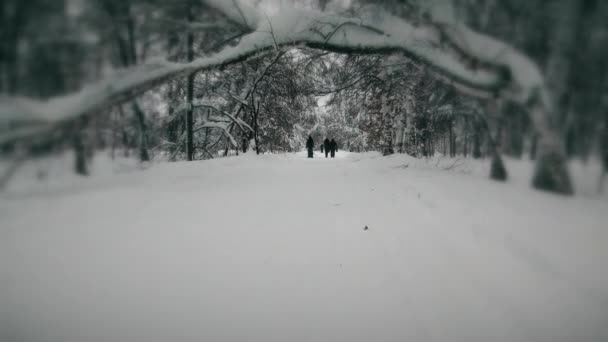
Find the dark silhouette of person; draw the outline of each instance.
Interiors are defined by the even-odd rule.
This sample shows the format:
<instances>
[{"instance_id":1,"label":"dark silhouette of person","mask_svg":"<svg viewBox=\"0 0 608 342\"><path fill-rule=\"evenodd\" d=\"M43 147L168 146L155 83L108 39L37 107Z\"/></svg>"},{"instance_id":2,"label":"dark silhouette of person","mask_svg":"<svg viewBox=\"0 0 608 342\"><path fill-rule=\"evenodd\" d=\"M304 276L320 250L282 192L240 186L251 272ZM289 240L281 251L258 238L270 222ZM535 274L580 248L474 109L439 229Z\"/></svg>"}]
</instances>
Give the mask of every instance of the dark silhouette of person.
<instances>
[{"instance_id":1,"label":"dark silhouette of person","mask_svg":"<svg viewBox=\"0 0 608 342\"><path fill-rule=\"evenodd\" d=\"M308 158L313 158L313 154L314 142L311 136L309 136L307 140L306 145L308 152Z\"/></svg>"},{"instance_id":2,"label":"dark silhouette of person","mask_svg":"<svg viewBox=\"0 0 608 342\"><path fill-rule=\"evenodd\" d=\"M323 155L324 152L324 144L321 144L320 146L320 150Z\"/></svg>"},{"instance_id":3,"label":"dark silhouette of person","mask_svg":"<svg viewBox=\"0 0 608 342\"><path fill-rule=\"evenodd\" d=\"M249 142L247 138L243 138L242 143L242 152L245 153L247 152L248 144Z\"/></svg>"},{"instance_id":4,"label":"dark silhouette of person","mask_svg":"<svg viewBox=\"0 0 608 342\"><path fill-rule=\"evenodd\" d=\"M325 156L327 159L329 152L330 154L330 141L327 137L324 141L324 146Z\"/></svg>"},{"instance_id":5,"label":"dark silhouette of person","mask_svg":"<svg viewBox=\"0 0 608 342\"><path fill-rule=\"evenodd\" d=\"M337 151L338 150L336 141L333 139L331 139L330 144L331 158L334 158Z\"/></svg>"}]
</instances>

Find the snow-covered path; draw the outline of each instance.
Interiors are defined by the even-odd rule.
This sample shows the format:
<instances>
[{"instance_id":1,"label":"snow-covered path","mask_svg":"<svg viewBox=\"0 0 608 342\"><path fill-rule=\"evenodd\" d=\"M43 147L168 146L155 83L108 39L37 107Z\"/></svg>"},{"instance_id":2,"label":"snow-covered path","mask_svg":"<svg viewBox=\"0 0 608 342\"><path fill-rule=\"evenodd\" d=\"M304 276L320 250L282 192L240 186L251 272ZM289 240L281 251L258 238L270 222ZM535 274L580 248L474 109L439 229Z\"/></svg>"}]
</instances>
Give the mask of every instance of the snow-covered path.
<instances>
[{"instance_id":1,"label":"snow-covered path","mask_svg":"<svg viewBox=\"0 0 608 342\"><path fill-rule=\"evenodd\" d=\"M145 171L85 182L34 196L11 195L0 199L0 342L175 341L435 341L440 342L509 341L608 341L608 209L606 201L560 197L461 174L405 167L399 158L339 153L336 160L306 159L301 155L249 156L196 163L161 164Z\"/></svg>"}]
</instances>

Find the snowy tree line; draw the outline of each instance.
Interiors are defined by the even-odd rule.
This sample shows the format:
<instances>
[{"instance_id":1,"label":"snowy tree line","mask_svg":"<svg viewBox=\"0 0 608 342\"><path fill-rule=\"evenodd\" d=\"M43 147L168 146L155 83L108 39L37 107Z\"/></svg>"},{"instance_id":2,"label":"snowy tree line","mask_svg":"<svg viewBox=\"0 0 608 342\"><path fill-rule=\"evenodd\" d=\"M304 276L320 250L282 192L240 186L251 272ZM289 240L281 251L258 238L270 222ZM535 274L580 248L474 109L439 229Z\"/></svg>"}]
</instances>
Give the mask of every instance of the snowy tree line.
<instances>
[{"instance_id":1,"label":"snowy tree line","mask_svg":"<svg viewBox=\"0 0 608 342\"><path fill-rule=\"evenodd\" d=\"M21 160L25 156L52 153L71 148L76 152L76 171L86 175L88 161L97 149L111 149L112 153L133 153L144 162L154 157L170 160L206 159L229 155L252 148L259 152L294 151L302 148L305 136L333 136L346 148L354 151L381 150L384 154L407 153L422 157L440 153L453 156L493 157L493 178L507 177L500 158L502 154L538 159L535 187L566 193L572 192L563 157L587 158L598 153L608 168L608 51L599 47L608 44L607 5L600 1L557 0L529 1L460 0L427 2L410 0L370 1L308 1L305 6L325 12L307 12L301 31L291 30L298 13L271 16L243 1L75 0L5 0L0 8L0 59L3 126L0 138L5 156ZM79 106L52 105L71 101L56 96L73 93L93 82L103 78L110 80L92 91L74 97ZM531 63L508 47L460 27L456 31L450 18L457 18L473 29L510 44L531 58ZM51 126L40 114L54 111L60 114ZM97 102L82 101L98 94L106 96ZM55 102L29 102L33 99L60 99ZM535 63L545 77L535 78ZM317 107L320 95L327 101L325 107Z\"/></svg>"}]
</instances>

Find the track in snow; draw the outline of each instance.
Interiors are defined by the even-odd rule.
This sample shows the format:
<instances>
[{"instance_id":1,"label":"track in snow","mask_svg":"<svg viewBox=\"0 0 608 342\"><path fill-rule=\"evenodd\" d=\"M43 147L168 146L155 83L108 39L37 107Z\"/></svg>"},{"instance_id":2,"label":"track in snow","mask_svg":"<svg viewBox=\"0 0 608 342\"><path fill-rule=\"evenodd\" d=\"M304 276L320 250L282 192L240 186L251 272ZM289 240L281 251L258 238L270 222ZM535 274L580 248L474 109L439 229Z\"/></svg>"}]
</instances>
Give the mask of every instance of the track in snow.
<instances>
[{"instance_id":1,"label":"track in snow","mask_svg":"<svg viewBox=\"0 0 608 342\"><path fill-rule=\"evenodd\" d=\"M162 164L147 171L96 180L52 191L43 196L14 196L0 200L0 341L113 341L478 341L608 341L608 277L605 267L608 258L605 202L563 198L448 172L405 168L399 158L340 153L335 160L297 156L250 156L197 163Z\"/></svg>"}]
</instances>

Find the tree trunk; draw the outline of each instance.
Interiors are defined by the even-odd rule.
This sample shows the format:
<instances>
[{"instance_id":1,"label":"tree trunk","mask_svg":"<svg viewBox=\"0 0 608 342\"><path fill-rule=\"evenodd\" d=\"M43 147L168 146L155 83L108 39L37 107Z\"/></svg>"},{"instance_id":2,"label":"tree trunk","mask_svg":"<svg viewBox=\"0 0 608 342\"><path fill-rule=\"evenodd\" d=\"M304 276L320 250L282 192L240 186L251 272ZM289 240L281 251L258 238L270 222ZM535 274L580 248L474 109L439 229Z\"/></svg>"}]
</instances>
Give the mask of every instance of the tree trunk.
<instances>
[{"instance_id":1,"label":"tree trunk","mask_svg":"<svg viewBox=\"0 0 608 342\"><path fill-rule=\"evenodd\" d=\"M453 130L453 124L454 124L453 120L450 120L449 125L449 145L450 157L454 158L456 156L455 145L455 138Z\"/></svg>"},{"instance_id":2,"label":"tree trunk","mask_svg":"<svg viewBox=\"0 0 608 342\"><path fill-rule=\"evenodd\" d=\"M242 152L245 153L247 152L248 146L248 141L250 141L246 138L243 138L242 141Z\"/></svg>"},{"instance_id":3,"label":"tree trunk","mask_svg":"<svg viewBox=\"0 0 608 342\"><path fill-rule=\"evenodd\" d=\"M194 158L193 129L193 102L194 80L194 73L188 75L187 82L187 96L188 108L186 112L186 148L187 160L191 162ZM187 37L187 58L188 62L192 61L194 57L193 47L194 41L192 30L188 30ZM193 16L191 3L188 7L187 19L190 24L194 19Z\"/></svg>"},{"instance_id":4,"label":"tree trunk","mask_svg":"<svg viewBox=\"0 0 608 342\"><path fill-rule=\"evenodd\" d=\"M118 132L117 117L116 119L117 113L114 111L112 111L110 116L111 120L111 131L112 129L111 135L112 139L111 146L111 160L115 160L115 155L118 139Z\"/></svg>"},{"instance_id":5,"label":"tree trunk","mask_svg":"<svg viewBox=\"0 0 608 342\"><path fill-rule=\"evenodd\" d=\"M383 119L382 134L382 150L383 156L394 154L393 141L393 118L390 112L390 108L388 102L388 100L384 94L381 100L381 110Z\"/></svg>"},{"instance_id":6,"label":"tree trunk","mask_svg":"<svg viewBox=\"0 0 608 342\"><path fill-rule=\"evenodd\" d=\"M506 181L508 177L507 172L500 154L503 119L502 121L502 102L499 100L491 100L486 107L486 111L489 116L497 118L496 136L493 138L490 127L486 119L482 119L481 121L489 141L489 146L492 157L490 175L491 179L499 181Z\"/></svg>"},{"instance_id":7,"label":"tree trunk","mask_svg":"<svg viewBox=\"0 0 608 342\"><path fill-rule=\"evenodd\" d=\"M606 111L604 122L604 125L602 137L602 142L601 146L602 146L603 167L604 173L608 173L608 111Z\"/></svg>"},{"instance_id":8,"label":"tree trunk","mask_svg":"<svg viewBox=\"0 0 608 342\"><path fill-rule=\"evenodd\" d=\"M563 152L554 150L553 146L545 145L541 145L535 169L534 177L532 182L534 187L540 190L544 190L568 195L572 194L573 190L567 169L567 163Z\"/></svg>"},{"instance_id":9,"label":"tree trunk","mask_svg":"<svg viewBox=\"0 0 608 342\"><path fill-rule=\"evenodd\" d=\"M144 112L136 101L133 101L132 108L136 116L138 122L139 130L139 153L140 161L145 162L151 160L149 155L147 145L148 144L147 129Z\"/></svg>"},{"instance_id":10,"label":"tree trunk","mask_svg":"<svg viewBox=\"0 0 608 342\"><path fill-rule=\"evenodd\" d=\"M28 5L28 1L15 1L12 18L8 14L6 17L8 24L5 31L2 35L4 40L0 43L4 49L3 53L4 63L4 71L6 74L6 79L5 90L10 94L16 94L19 86L19 62L18 49L23 29L28 19L28 12L27 14ZM1 8L4 4L0 4Z\"/></svg>"},{"instance_id":11,"label":"tree trunk","mask_svg":"<svg viewBox=\"0 0 608 342\"><path fill-rule=\"evenodd\" d=\"M507 172L501 157L497 149L493 149L492 154L492 158L490 174L490 178L494 180L501 181L506 181L508 177Z\"/></svg>"},{"instance_id":12,"label":"tree trunk","mask_svg":"<svg viewBox=\"0 0 608 342\"><path fill-rule=\"evenodd\" d=\"M5 32L7 31L7 17L5 14L5 7L2 3L0 6L0 94L4 93L5 87L5 77L6 73L5 64L6 36ZM1 183L0 185L0 191L1 189Z\"/></svg>"},{"instance_id":13,"label":"tree trunk","mask_svg":"<svg viewBox=\"0 0 608 342\"><path fill-rule=\"evenodd\" d=\"M466 158L468 156L469 144L469 121L468 116L465 116L464 119L464 126L463 133L464 131L463 148L463 156Z\"/></svg>"},{"instance_id":14,"label":"tree trunk","mask_svg":"<svg viewBox=\"0 0 608 342\"><path fill-rule=\"evenodd\" d=\"M128 55L131 65L136 65L138 62L137 50L135 32L135 22L133 16L131 12L131 6L129 6L127 10L128 12L127 19L126 17L127 36L129 47Z\"/></svg>"},{"instance_id":15,"label":"tree trunk","mask_svg":"<svg viewBox=\"0 0 608 342\"><path fill-rule=\"evenodd\" d=\"M136 65L138 61L135 32L135 20L131 11L131 3L127 1L123 3L118 3L123 6L116 8L110 2L104 3L105 9L108 13L118 23L124 23L125 26L115 26L113 29L114 38L117 45L121 63L126 67ZM137 120L139 135L139 157L140 161L145 162L150 160L147 144L148 142L146 121L144 112L139 105L136 100L132 100L131 107ZM125 156L128 157L128 146L125 140ZM122 29L126 29L127 37L124 37ZM126 141L126 134L123 130L123 137ZM119 108L122 116L122 105Z\"/></svg>"},{"instance_id":16,"label":"tree trunk","mask_svg":"<svg viewBox=\"0 0 608 342\"><path fill-rule=\"evenodd\" d=\"M74 150L75 158L74 170L78 174L83 176L87 176L89 174L89 170L87 160L86 138L86 135L84 131L86 126L86 118L76 124L77 126L73 133L72 142L72 146Z\"/></svg>"},{"instance_id":17,"label":"tree trunk","mask_svg":"<svg viewBox=\"0 0 608 342\"><path fill-rule=\"evenodd\" d=\"M492 135L488 124L486 121L484 125L487 131L487 135L489 140L489 144L490 152L492 156L490 174L490 178L494 180L501 181L506 181L508 177L507 171L505 167L502 159L500 153L500 147L497 139L492 138Z\"/></svg>"},{"instance_id":18,"label":"tree trunk","mask_svg":"<svg viewBox=\"0 0 608 342\"><path fill-rule=\"evenodd\" d=\"M472 154L473 158L478 159L482 157L481 148L481 144L482 132L478 118L475 118L473 124L474 131L473 140L473 149Z\"/></svg>"},{"instance_id":19,"label":"tree trunk","mask_svg":"<svg viewBox=\"0 0 608 342\"><path fill-rule=\"evenodd\" d=\"M533 187L537 189L569 195L574 193L568 170L563 143L558 130L552 120L552 116L546 113L547 108L551 108L549 103L539 98L535 98L536 102L531 104L532 117L536 120L536 127L540 129L537 148L537 156L535 170L532 182ZM548 94L542 97L548 99Z\"/></svg>"},{"instance_id":20,"label":"tree trunk","mask_svg":"<svg viewBox=\"0 0 608 342\"><path fill-rule=\"evenodd\" d=\"M253 108L253 112L251 114L251 125L253 129L253 132L251 132L249 140L253 139L253 141L255 144L255 153L260 154L260 147L259 135L260 127L258 122L259 118L260 106L260 101L257 101L257 105L254 96L251 96L251 108Z\"/></svg>"},{"instance_id":21,"label":"tree trunk","mask_svg":"<svg viewBox=\"0 0 608 342\"><path fill-rule=\"evenodd\" d=\"M564 143L560 133L560 123L564 122L565 114L569 107L568 85L571 74L572 65L570 55L576 48L576 41L581 29L582 21L582 12L584 1L574 0L561 0L553 4L552 13L559 21L552 32L553 36L551 40L551 51L546 69L547 81L551 94L538 91L535 97L528 104L529 109L536 126L539 130L538 153L536 161L535 173L532 181L533 187L542 190L564 194L573 194L573 189L567 168L567 163Z\"/></svg>"},{"instance_id":22,"label":"tree trunk","mask_svg":"<svg viewBox=\"0 0 608 342\"><path fill-rule=\"evenodd\" d=\"M531 138L529 156L530 160L535 160L536 158L538 146L538 134L534 132Z\"/></svg>"},{"instance_id":23,"label":"tree trunk","mask_svg":"<svg viewBox=\"0 0 608 342\"><path fill-rule=\"evenodd\" d=\"M395 131L395 144L398 153L404 153L404 145L405 129L407 117L407 110L401 109L397 119Z\"/></svg>"},{"instance_id":24,"label":"tree trunk","mask_svg":"<svg viewBox=\"0 0 608 342\"><path fill-rule=\"evenodd\" d=\"M18 71L19 71L17 54L18 42L18 36L12 36L14 37L9 37L9 39L5 53L5 69L7 76L7 87L6 87L8 94L13 95L17 93L18 83Z\"/></svg>"},{"instance_id":25,"label":"tree trunk","mask_svg":"<svg viewBox=\"0 0 608 342\"><path fill-rule=\"evenodd\" d=\"M517 111L515 117L510 120L511 124L507 133L508 135L508 144L510 155L518 158L522 158L523 153L524 139L525 126L523 121L525 117L522 115L521 111Z\"/></svg>"},{"instance_id":26,"label":"tree trunk","mask_svg":"<svg viewBox=\"0 0 608 342\"><path fill-rule=\"evenodd\" d=\"M230 144L229 139L226 135L225 137L225 144L224 157L227 157L229 153Z\"/></svg>"},{"instance_id":27,"label":"tree trunk","mask_svg":"<svg viewBox=\"0 0 608 342\"><path fill-rule=\"evenodd\" d=\"M186 152L188 161L192 161L194 158L193 130L193 98L194 78L194 74L189 74L187 82L187 96L188 108L186 112L186 119L185 117L186 125Z\"/></svg>"},{"instance_id":28,"label":"tree trunk","mask_svg":"<svg viewBox=\"0 0 608 342\"><path fill-rule=\"evenodd\" d=\"M260 155L259 140L259 125L258 120L260 103L258 100L256 108L255 106L254 119L254 138L255 144L256 154Z\"/></svg>"},{"instance_id":29,"label":"tree trunk","mask_svg":"<svg viewBox=\"0 0 608 342\"><path fill-rule=\"evenodd\" d=\"M598 186L599 188L599 193L603 193L605 179L608 172L608 111L605 112L604 119L604 124L601 136L601 141L600 151L602 158L602 172Z\"/></svg>"},{"instance_id":30,"label":"tree trunk","mask_svg":"<svg viewBox=\"0 0 608 342\"><path fill-rule=\"evenodd\" d=\"M395 143L396 149L398 153L402 153L403 151L403 134L404 128L402 124L401 123L401 118L399 118L395 130Z\"/></svg>"}]
</instances>

